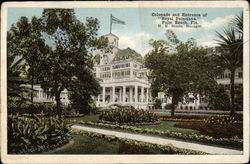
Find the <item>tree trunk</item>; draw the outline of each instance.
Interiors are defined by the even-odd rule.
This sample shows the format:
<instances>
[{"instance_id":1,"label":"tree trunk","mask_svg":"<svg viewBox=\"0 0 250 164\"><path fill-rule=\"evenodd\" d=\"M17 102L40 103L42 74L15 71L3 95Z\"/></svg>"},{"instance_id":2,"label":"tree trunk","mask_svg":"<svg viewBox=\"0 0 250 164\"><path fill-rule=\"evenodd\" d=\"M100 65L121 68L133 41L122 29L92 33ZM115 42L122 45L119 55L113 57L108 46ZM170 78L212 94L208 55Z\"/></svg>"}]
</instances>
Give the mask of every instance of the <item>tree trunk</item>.
<instances>
[{"instance_id":1,"label":"tree trunk","mask_svg":"<svg viewBox=\"0 0 250 164\"><path fill-rule=\"evenodd\" d=\"M62 115L61 105L60 98L60 92L58 92L55 94L56 106L56 110L60 118Z\"/></svg>"},{"instance_id":2,"label":"tree trunk","mask_svg":"<svg viewBox=\"0 0 250 164\"><path fill-rule=\"evenodd\" d=\"M32 91L31 92L31 102L33 105L33 99L34 95L33 97L34 85L34 72L32 69L31 76L31 87Z\"/></svg>"},{"instance_id":3,"label":"tree trunk","mask_svg":"<svg viewBox=\"0 0 250 164\"><path fill-rule=\"evenodd\" d=\"M234 68L230 70L231 74L230 79L230 116L234 116L235 114L235 89L234 85L235 79L235 70Z\"/></svg>"},{"instance_id":4,"label":"tree trunk","mask_svg":"<svg viewBox=\"0 0 250 164\"><path fill-rule=\"evenodd\" d=\"M178 101L177 96L176 92L173 92L172 97L171 110L171 117L173 117L175 113L176 100L177 102L177 99Z\"/></svg>"}]
</instances>

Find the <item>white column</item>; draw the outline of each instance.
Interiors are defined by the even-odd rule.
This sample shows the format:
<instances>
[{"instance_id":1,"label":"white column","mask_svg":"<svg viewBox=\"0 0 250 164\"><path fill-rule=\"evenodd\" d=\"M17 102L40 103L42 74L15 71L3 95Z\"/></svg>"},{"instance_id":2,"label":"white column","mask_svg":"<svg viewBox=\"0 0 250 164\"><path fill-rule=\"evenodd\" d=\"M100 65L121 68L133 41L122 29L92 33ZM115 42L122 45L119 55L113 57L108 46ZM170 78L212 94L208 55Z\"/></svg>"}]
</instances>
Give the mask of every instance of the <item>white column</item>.
<instances>
[{"instance_id":1,"label":"white column","mask_svg":"<svg viewBox=\"0 0 250 164\"><path fill-rule=\"evenodd\" d=\"M122 96L121 90L122 91L120 87L119 89L119 102L123 101L122 100L121 98Z\"/></svg>"},{"instance_id":2,"label":"white column","mask_svg":"<svg viewBox=\"0 0 250 164\"><path fill-rule=\"evenodd\" d=\"M144 94L144 87L141 87L141 101L143 104Z\"/></svg>"},{"instance_id":3,"label":"white column","mask_svg":"<svg viewBox=\"0 0 250 164\"><path fill-rule=\"evenodd\" d=\"M114 104L115 100L115 87L112 87L112 101Z\"/></svg>"},{"instance_id":4,"label":"white column","mask_svg":"<svg viewBox=\"0 0 250 164\"><path fill-rule=\"evenodd\" d=\"M100 95L98 93L97 100L98 104L100 101Z\"/></svg>"},{"instance_id":5,"label":"white column","mask_svg":"<svg viewBox=\"0 0 250 164\"><path fill-rule=\"evenodd\" d=\"M131 86L129 89L129 95L130 93L129 98L129 102L132 103L132 99L133 95L132 94L133 88Z\"/></svg>"},{"instance_id":6,"label":"white column","mask_svg":"<svg viewBox=\"0 0 250 164\"><path fill-rule=\"evenodd\" d=\"M148 103L148 99L149 95L148 96L149 92L149 90L150 89L146 88L146 103Z\"/></svg>"},{"instance_id":7,"label":"white column","mask_svg":"<svg viewBox=\"0 0 250 164\"><path fill-rule=\"evenodd\" d=\"M103 87L102 97L104 98L102 98L103 104L105 104L105 89L107 88Z\"/></svg>"},{"instance_id":8,"label":"white column","mask_svg":"<svg viewBox=\"0 0 250 164\"><path fill-rule=\"evenodd\" d=\"M135 103L139 102L138 101L138 86L135 86Z\"/></svg>"},{"instance_id":9,"label":"white column","mask_svg":"<svg viewBox=\"0 0 250 164\"><path fill-rule=\"evenodd\" d=\"M123 103L125 103L126 91L126 86L123 86Z\"/></svg>"}]
</instances>

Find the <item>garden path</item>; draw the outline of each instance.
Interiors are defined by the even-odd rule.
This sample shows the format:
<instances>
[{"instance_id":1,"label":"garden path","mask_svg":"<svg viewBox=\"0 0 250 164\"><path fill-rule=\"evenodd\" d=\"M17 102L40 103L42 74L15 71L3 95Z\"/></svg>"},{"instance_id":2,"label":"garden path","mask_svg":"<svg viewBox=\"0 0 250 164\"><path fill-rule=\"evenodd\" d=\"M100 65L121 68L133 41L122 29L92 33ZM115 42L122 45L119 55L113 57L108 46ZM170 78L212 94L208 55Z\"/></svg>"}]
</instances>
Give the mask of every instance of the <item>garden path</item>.
<instances>
[{"instance_id":1,"label":"garden path","mask_svg":"<svg viewBox=\"0 0 250 164\"><path fill-rule=\"evenodd\" d=\"M177 141L173 139L169 139L157 137L147 136L138 134L134 134L126 132L120 132L112 130L101 129L92 127L88 127L83 125L73 125L72 128L82 130L99 133L107 135L113 135L120 138L125 138L140 141L148 142L156 144L162 144L162 145L166 144L170 144L170 143L174 146L180 148L190 149L194 150L201 151L211 154L222 155L242 155L243 153L243 151L225 148L218 147L205 145L194 143L187 142L183 141Z\"/></svg>"}]
</instances>

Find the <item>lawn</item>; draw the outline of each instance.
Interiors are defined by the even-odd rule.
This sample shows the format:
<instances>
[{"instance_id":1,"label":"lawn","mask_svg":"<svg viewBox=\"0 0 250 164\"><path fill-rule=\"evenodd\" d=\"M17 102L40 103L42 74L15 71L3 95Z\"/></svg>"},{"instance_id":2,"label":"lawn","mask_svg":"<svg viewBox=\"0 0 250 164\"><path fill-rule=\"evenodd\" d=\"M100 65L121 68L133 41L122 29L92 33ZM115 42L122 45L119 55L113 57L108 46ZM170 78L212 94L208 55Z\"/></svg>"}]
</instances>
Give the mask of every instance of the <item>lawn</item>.
<instances>
[{"instance_id":1,"label":"lawn","mask_svg":"<svg viewBox=\"0 0 250 164\"><path fill-rule=\"evenodd\" d=\"M202 128L198 128L198 129L194 127L200 126L201 122L169 121L169 120L163 121L160 124L155 124L155 125L141 125L140 127L138 124L137 126L134 126L142 129L148 129L160 130L161 131L177 132L177 133L180 133L186 136L186 135L197 135L200 136L200 135L207 135L212 137L215 137L219 135L223 132L223 134L226 134L223 137L227 138L227 135L228 133L225 132L231 132L226 130L221 129L218 127L215 132L210 132L211 130L215 130L210 128L210 131L209 131L210 133L204 132L204 127L206 131L206 129L209 130L205 125L205 127L203 125ZM149 136L160 136L164 138L167 137L167 138L175 138L176 140L185 140L186 141L194 142L194 143L202 143L207 145L215 145L229 148L237 148L237 149L241 149L241 146L240 145L232 146L223 144L209 143L202 140L198 140L188 139L188 138L183 139L179 137L163 136L158 134L143 133L143 135L149 135ZM71 118L71 119L67 119L68 122L75 124L80 123L80 121L87 122L90 121L95 123L98 122L99 115L87 115L79 118ZM126 129L119 129L118 127L117 129L111 128L109 127L98 126L98 128L110 128L110 130L130 132L129 133L141 133L137 131L126 130ZM241 129L238 129L239 132L238 133L235 133L236 135L241 138L242 130ZM218 132L218 135L214 136L215 132ZM178 124L187 125L182 127ZM94 125L86 125L86 126L94 126ZM188 125L194 124L192 126L188 126ZM231 137L235 135L230 136ZM177 125L179 125L178 127ZM203 130L202 132L201 130ZM234 130L234 132L236 131ZM240 136L239 134L241 134Z\"/></svg>"},{"instance_id":2,"label":"lawn","mask_svg":"<svg viewBox=\"0 0 250 164\"><path fill-rule=\"evenodd\" d=\"M64 120L68 123L73 123L71 124L76 123L81 121L86 122L90 121L93 122L97 122L99 119L99 115L101 114L95 114L97 115L92 114L90 115L86 115L82 117L72 118L67 118Z\"/></svg>"},{"instance_id":3,"label":"lawn","mask_svg":"<svg viewBox=\"0 0 250 164\"><path fill-rule=\"evenodd\" d=\"M94 138L94 139L85 135L74 135L73 137L74 143L58 151L51 153L54 154L118 154L119 148L119 143L117 142L110 142L106 140L97 138Z\"/></svg>"},{"instance_id":4,"label":"lawn","mask_svg":"<svg viewBox=\"0 0 250 164\"><path fill-rule=\"evenodd\" d=\"M194 130L185 128L182 128L174 127L175 124L179 122L180 121L163 121L159 124L156 125L136 126L140 128L145 128L143 129L147 128L159 130L165 131L169 130L167 131L179 132L185 134L192 134L190 133L200 134L198 130Z\"/></svg>"},{"instance_id":5,"label":"lawn","mask_svg":"<svg viewBox=\"0 0 250 164\"><path fill-rule=\"evenodd\" d=\"M199 134L199 131L190 129L174 127L175 124L179 122L177 121L163 121L159 124L155 125L148 125L138 126L136 127L143 128L148 128L160 130L166 131L167 130L175 132L179 132L185 134L189 134L194 133ZM87 115L82 117L76 118L68 118L66 119L67 123L73 123L71 124L77 123L81 121L86 122L90 121L93 122L98 122L100 113L96 115Z\"/></svg>"}]
</instances>

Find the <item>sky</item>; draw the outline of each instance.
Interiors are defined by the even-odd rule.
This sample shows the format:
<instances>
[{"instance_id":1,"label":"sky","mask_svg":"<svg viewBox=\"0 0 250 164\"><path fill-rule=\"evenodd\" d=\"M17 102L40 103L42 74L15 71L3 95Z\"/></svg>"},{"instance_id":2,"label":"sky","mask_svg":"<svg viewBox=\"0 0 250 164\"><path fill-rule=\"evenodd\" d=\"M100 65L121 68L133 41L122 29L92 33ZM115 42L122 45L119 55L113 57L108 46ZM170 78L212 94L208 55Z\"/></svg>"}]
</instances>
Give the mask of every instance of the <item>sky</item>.
<instances>
[{"instance_id":1,"label":"sky","mask_svg":"<svg viewBox=\"0 0 250 164\"><path fill-rule=\"evenodd\" d=\"M176 34L179 39L184 42L189 38L194 38L199 46L206 46L211 47L216 45L216 31L220 32L227 27L229 23L235 16L240 14L243 8L138 8L74 8L76 16L80 21L85 22L86 17L92 17L97 18L100 22L100 28L98 31L99 36L106 34L110 32L110 14L119 19L125 21L125 25L117 24L112 24L112 33L119 37L119 48L122 49L129 47L135 50L139 53L144 56L152 47L148 43L151 38L157 40L159 39L166 40L165 32L168 28L163 27L159 28L158 25L160 21L158 17L153 17L151 13L171 13L169 14L178 13L203 14L207 14L207 16L199 19L199 24L203 27L199 28L171 28ZM10 29L11 25L16 23L21 16L25 16L30 19L34 16L41 17L43 8L38 8L30 7L24 8L8 8L7 23L7 28Z\"/></svg>"}]
</instances>

